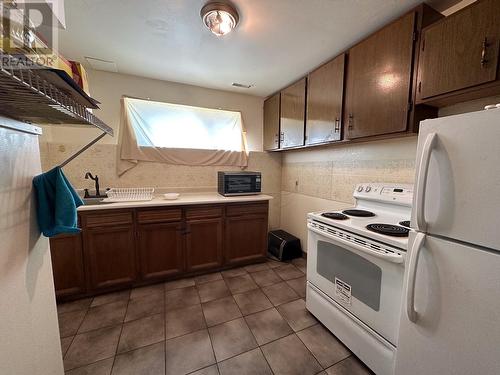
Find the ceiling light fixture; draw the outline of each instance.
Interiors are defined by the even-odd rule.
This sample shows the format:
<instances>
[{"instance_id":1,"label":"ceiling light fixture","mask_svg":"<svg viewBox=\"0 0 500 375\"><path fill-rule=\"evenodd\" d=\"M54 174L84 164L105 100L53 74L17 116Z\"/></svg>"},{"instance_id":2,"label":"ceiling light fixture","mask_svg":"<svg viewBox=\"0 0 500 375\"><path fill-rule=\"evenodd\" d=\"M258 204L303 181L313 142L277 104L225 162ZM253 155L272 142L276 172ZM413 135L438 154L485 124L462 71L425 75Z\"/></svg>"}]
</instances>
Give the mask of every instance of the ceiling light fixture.
<instances>
[{"instance_id":1,"label":"ceiling light fixture","mask_svg":"<svg viewBox=\"0 0 500 375\"><path fill-rule=\"evenodd\" d=\"M232 31L237 26L239 19L238 13L234 7L228 3L216 2L208 2L201 10L200 14L204 23L211 32L218 36L222 36Z\"/></svg>"}]
</instances>

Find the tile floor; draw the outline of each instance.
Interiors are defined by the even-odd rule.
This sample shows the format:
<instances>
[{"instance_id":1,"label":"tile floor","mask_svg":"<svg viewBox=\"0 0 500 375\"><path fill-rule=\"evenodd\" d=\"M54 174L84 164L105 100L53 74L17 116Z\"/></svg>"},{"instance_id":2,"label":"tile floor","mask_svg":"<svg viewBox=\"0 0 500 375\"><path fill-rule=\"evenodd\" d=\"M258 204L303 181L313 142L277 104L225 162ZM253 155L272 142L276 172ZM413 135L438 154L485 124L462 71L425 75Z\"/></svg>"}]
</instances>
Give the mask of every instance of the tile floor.
<instances>
[{"instance_id":1,"label":"tile floor","mask_svg":"<svg viewBox=\"0 0 500 375\"><path fill-rule=\"evenodd\" d=\"M309 374L348 375L372 374L350 352L305 309L305 259L297 259L290 263L268 262L190 278L75 301L58 306L62 350L66 374L71 375L157 375L268 374L305 375Z\"/></svg>"}]
</instances>

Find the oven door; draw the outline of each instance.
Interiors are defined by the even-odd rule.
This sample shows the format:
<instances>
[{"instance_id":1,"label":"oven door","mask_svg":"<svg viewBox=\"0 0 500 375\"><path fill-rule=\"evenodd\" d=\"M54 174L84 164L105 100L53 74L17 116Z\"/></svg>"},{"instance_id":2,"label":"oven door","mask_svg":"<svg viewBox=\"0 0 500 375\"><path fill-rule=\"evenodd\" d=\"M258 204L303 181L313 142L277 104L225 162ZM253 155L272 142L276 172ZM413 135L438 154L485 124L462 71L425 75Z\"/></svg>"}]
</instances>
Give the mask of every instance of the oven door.
<instances>
[{"instance_id":1,"label":"oven door","mask_svg":"<svg viewBox=\"0 0 500 375\"><path fill-rule=\"evenodd\" d=\"M307 280L336 302L335 307L349 312L395 346L398 334L398 324L401 307L402 290L404 267L404 256L401 252L389 253L370 251L369 246L362 246L363 237L334 228L335 235L308 223L308 247Z\"/></svg>"}]
</instances>

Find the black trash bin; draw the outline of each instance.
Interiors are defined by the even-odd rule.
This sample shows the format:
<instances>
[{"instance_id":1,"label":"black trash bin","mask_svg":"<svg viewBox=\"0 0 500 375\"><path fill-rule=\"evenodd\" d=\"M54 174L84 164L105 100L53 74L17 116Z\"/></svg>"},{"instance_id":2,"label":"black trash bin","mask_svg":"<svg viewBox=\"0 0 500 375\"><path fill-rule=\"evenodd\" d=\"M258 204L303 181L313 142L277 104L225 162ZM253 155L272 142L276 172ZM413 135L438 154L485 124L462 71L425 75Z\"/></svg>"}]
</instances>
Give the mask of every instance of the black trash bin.
<instances>
[{"instance_id":1,"label":"black trash bin","mask_svg":"<svg viewBox=\"0 0 500 375\"><path fill-rule=\"evenodd\" d=\"M285 231L281 230L275 230L269 232L268 237L268 255L281 261L285 261L290 260L296 258L302 257L302 251L300 241L300 239Z\"/></svg>"}]
</instances>

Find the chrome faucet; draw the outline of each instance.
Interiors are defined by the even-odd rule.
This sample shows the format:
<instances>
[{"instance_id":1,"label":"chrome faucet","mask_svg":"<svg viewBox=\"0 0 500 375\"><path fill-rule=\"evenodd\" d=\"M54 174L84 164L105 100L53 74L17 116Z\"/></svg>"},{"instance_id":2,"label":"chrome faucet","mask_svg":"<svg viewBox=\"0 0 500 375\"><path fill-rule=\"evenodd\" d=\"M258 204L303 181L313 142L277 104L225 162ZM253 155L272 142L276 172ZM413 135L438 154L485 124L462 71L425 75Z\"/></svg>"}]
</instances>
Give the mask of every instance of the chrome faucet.
<instances>
[{"instance_id":1,"label":"chrome faucet","mask_svg":"<svg viewBox=\"0 0 500 375\"><path fill-rule=\"evenodd\" d=\"M97 175L93 176L90 172L86 172L85 177L85 179L89 179L89 178L95 182L95 197L101 197L100 193L99 180L98 176ZM91 198L92 196L88 194L88 189L84 189L85 193L84 198Z\"/></svg>"}]
</instances>

